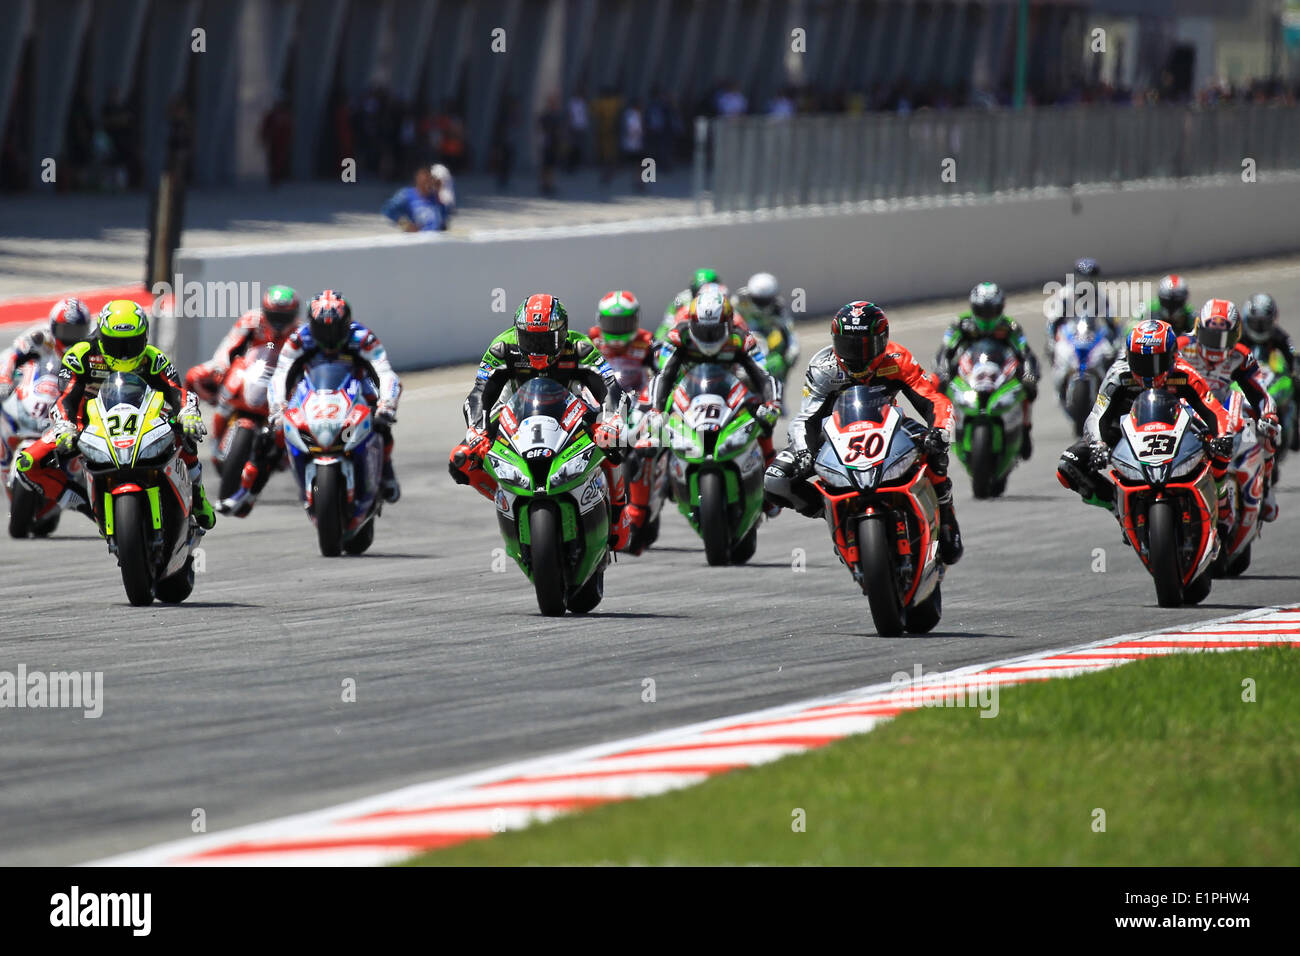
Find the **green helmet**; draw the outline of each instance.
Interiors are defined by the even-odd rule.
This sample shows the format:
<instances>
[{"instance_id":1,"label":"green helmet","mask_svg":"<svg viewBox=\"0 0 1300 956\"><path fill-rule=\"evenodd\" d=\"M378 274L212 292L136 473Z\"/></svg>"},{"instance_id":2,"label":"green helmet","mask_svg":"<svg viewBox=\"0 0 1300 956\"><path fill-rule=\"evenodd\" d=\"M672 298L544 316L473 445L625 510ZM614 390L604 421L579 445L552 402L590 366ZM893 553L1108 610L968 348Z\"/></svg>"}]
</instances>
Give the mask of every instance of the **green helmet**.
<instances>
[{"instance_id":1,"label":"green helmet","mask_svg":"<svg viewBox=\"0 0 1300 956\"><path fill-rule=\"evenodd\" d=\"M626 342L639 328L639 302L631 292L624 290L617 290L608 293L599 300L598 307L598 324L603 338L613 341Z\"/></svg>"},{"instance_id":2,"label":"green helmet","mask_svg":"<svg viewBox=\"0 0 1300 956\"><path fill-rule=\"evenodd\" d=\"M267 290L262 299L262 312L267 321L278 334L298 320L299 300L294 289L284 285L274 285Z\"/></svg>"},{"instance_id":3,"label":"green helmet","mask_svg":"<svg viewBox=\"0 0 1300 956\"><path fill-rule=\"evenodd\" d=\"M993 332L1002 316L1005 304L1005 295L998 285L992 282L982 282L972 289L969 299L972 316L976 326L981 333L989 334Z\"/></svg>"},{"instance_id":4,"label":"green helmet","mask_svg":"<svg viewBox=\"0 0 1300 956\"><path fill-rule=\"evenodd\" d=\"M144 362L148 345L148 322L146 314L140 305L132 300L118 299L106 303L99 314L97 337L98 349L110 370L117 372L133 372Z\"/></svg>"},{"instance_id":5,"label":"green helmet","mask_svg":"<svg viewBox=\"0 0 1300 956\"><path fill-rule=\"evenodd\" d=\"M719 283L718 273L714 268L697 268L693 274L691 285L692 296L698 295L700 289L703 285L711 283Z\"/></svg>"}]
</instances>

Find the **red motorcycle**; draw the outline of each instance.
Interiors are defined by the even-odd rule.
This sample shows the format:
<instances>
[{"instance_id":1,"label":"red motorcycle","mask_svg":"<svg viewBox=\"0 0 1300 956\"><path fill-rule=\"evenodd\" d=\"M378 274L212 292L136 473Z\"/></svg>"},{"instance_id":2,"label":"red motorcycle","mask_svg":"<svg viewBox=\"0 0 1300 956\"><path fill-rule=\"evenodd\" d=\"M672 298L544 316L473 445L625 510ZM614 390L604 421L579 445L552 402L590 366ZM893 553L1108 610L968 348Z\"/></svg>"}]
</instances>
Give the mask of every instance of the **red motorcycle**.
<instances>
[{"instance_id":1,"label":"red motorcycle","mask_svg":"<svg viewBox=\"0 0 1300 956\"><path fill-rule=\"evenodd\" d=\"M265 423L269 415L268 392L279 354L274 345L266 343L235 358L226 374L217 397L216 432L220 437L213 456L213 463L220 476L219 496L221 500L231 497L239 489L244 465L249 460L255 436Z\"/></svg>"}]
</instances>

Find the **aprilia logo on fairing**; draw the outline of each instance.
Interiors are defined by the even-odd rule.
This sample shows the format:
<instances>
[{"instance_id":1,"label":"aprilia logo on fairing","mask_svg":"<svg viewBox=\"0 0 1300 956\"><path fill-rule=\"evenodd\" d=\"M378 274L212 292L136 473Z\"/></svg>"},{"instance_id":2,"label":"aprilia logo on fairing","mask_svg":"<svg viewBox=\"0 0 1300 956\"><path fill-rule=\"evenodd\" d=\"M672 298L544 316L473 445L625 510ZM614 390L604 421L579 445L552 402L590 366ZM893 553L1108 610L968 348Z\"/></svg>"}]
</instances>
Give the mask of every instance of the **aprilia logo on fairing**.
<instances>
[{"instance_id":1,"label":"aprilia logo on fairing","mask_svg":"<svg viewBox=\"0 0 1300 956\"><path fill-rule=\"evenodd\" d=\"M20 664L16 672L0 671L0 708L64 708L83 709L83 718L94 719L100 717L103 711L103 672L56 672L28 671L25 664Z\"/></svg>"},{"instance_id":2,"label":"aprilia logo on fairing","mask_svg":"<svg viewBox=\"0 0 1300 956\"><path fill-rule=\"evenodd\" d=\"M51 906L50 925L56 927L130 927L134 936L148 936L151 931L151 893L81 893L77 885L73 885L69 893L56 893L50 899Z\"/></svg>"}]
</instances>

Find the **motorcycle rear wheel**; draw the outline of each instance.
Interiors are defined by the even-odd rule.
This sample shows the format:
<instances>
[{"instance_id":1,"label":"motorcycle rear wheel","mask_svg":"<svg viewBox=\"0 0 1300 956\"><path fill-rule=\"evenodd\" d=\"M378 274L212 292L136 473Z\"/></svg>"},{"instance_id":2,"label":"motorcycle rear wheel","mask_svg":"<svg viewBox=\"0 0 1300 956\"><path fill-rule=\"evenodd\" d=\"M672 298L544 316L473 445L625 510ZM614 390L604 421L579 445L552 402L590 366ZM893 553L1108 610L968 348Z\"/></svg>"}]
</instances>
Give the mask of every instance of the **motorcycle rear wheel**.
<instances>
[{"instance_id":1,"label":"motorcycle rear wheel","mask_svg":"<svg viewBox=\"0 0 1300 956\"><path fill-rule=\"evenodd\" d=\"M857 539L860 568L874 626L880 636L900 636L904 630L903 613L897 583L891 546L884 519L878 516L871 516L862 519L858 527Z\"/></svg>"},{"instance_id":2,"label":"motorcycle rear wheel","mask_svg":"<svg viewBox=\"0 0 1300 956\"><path fill-rule=\"evenodd\" d=\"M1214 576L1208 567L1199 577L1195 579L1185 588L1183 596L1185 603L1191 605L1200 604L1209 594L1211 590Z\"/></svg>"},{"instance_id":3,"label":"motorcycle rear wheel","mask_svg":"<svg viewBox=\"0 0 1300 956\"><path fill-rule=\"evenodd\" d=\"M317 470L313 495L313 511L315 518L321 555L329 557L337 556L342 552L344 531L343 509L345 498L341 472L337 467L328 467Z\"/></svg>"},{"instance_id":4,"label":"motorcycle rear wheel","mask_svg":"<svg viewBox=\"0 0 1300 956\"><path fill-rule=\"evenodd\" d=\"M1247 545L1241 553L1227 564L1225 571L1226 577L1237 577L1244 573L1249 567L1251 563L1253 543Z\"/></svg>"},{"instance_id":5,"label":"motorcycle rear wheel","mask_svg":"<svg viewBox=\"0 0 1300 956\"><path fill-rule=\"evenodd\" d=\"M114 536L124 588L131 605L146 606L153 603L155 597L153 575L149 560L144 528L148 519L143 498L136 494L125 494L113 498L113 514Z\"/></svg>"},{"instance_id":6,"label":"motorcycle rear wheel","mask_svg":"<svg viewBox=\"0 0 1300 956\"><path fill-rule=\"evenodd\" d=\"M555 505L549 502L535 502L529 509L529 530L532 578L540 613L545 616L562 616L566 610L564 577L561 562L561 530L559 518Z\"/></svg>"},{"instance_id":7,"label":"motorcycle rear wheel","mask_svg":"<svg viewBox=\"0 0 1300 956\"><path fill-rule=\"evenodd\" d=\"M1158 603L1162 607L1177 607L1183 604L1182 579L1179 567L1177 543L1177 515L1171 502L1162 500L1151 503L1147 514L1149 566L1155 585Z\"/></svg>"},{"instance_id":8,"label":"motorcycle rear wheel","mask_svg":"<svg viewBox=\"0 0 1300 956\"><path fill-rule=\"evenodd\" d=\"M704 541L707 561L710 566L727 565L731 560L731 534L727 517L725 482L724 475L716 471L706 471L699 476L699 522L701 535Z\"/></svg>"},{"instance_id":9,"label":"motorcycle rear wheel","mask_svg":"<svg viewBox=\"0 0 1300 956\"><path fill-rule=\"evenodd\" d=\"M221 500L229 499L240 489L244 465L249 460L255 435L253 430L236 425L231 426L236 430L230 440L220 473L219 494Z\"/></svg>"},{"instance_id":10,"label":"motorcycle rear wheel","mask_svg":"<svg viewBox=\"0 0 1300 956\"><path fill-rule=\"evenodd\" d=\"M375 532L375 520L373 517L351 538L346 541L343 546L345 551L351 555L359 555L368 550L373 543Z\"/></svg>"},{"instance_id":11,"label":"motorcycle rear wheel","mask_svg":"<svg viewBox=\"0 0 1300 956\"><path fill-rule=\"evenodd\" d=\"M730 555L730 563L735 564L743 564L752 558L756 551L757 543L758 523L755 523L741 540L736 545Z\"/></svg>"},{"instance_id":12,"label":"motorcycle rear wheel","mask_svg":"<svg viewBox=\"0 0 1300 956\"><path fill-rule=\"evenodd\" d=\"M1069 415L1074 425L1076 438L1082 437L1085 422L1092 409L1094 400L1091 388L1081 381L1076 384L1069 392Z\"/></svg>"}]
</instances>

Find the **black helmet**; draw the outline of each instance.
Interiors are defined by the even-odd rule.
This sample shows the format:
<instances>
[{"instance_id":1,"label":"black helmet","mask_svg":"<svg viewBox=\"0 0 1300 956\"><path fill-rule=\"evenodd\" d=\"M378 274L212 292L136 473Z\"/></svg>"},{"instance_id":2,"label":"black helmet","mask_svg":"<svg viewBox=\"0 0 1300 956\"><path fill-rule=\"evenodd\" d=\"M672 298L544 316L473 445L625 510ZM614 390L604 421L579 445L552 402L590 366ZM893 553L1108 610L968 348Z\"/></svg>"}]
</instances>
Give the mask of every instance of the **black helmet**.
<instances>
[{"instance_id":1,"label":"black helmet","mask_svg":"<svg viewBox=\"0 0 1300 956\"><path fill-rule=\"evenodd\" d=\"M885 352L889 338L888 318L880 307L868 301L858 300L845 305L834 316L831 329L833 351L840 366L853 377L861 376L877 358Z\"/></svg>"},{"instance_id":2,"label":"black helmet","mask_svg":"<svg viewBox=\"0 0 1300 956\"><path fill-rule=\"evenodd\" d=\"M983 282L972 288L969 299L972 313L974 317L987 323L1002 317L1005 304L1005 295L998 285L992 282Z\"/></svg>"},{"instance_id":3,"label":"black helmet","mask_svg":"<svg viewBox=\"0 0 1300 956\"><path fill-rule=\"evenodd\" d=\"M1095 280L1101 278L1101 271L1099 266L1095 259L1088 257L1077 259L1074 268L1074 272L1076 279L1088 279Z\"/></svg>"},{"instance_id":4,"label":"black helmet","mask_svg":"<svg viewBox=\"0 0 1300 956\"><path fill-rule=\"evenodd\" d=\"M345 345L351 334L351 310L347 300L333 290L324 290L310 301L308 309L310 329L314 340L319 347L329 352L337 351Z\"/></svg>"},{"instance_id":5,"label":"black helmet","mask_svg":"<svg viewBox=\"0 0 1300 956\"><path fill-rule=\"evenodd\" d=\"M1264 293L1259 293L1251 297L1245 304L1242 310L1243 331L1250 341L1260 344L1267 342L1273 333L1277 317L1277 306L1272 296Z\"/></svg>"}]
</instances>

